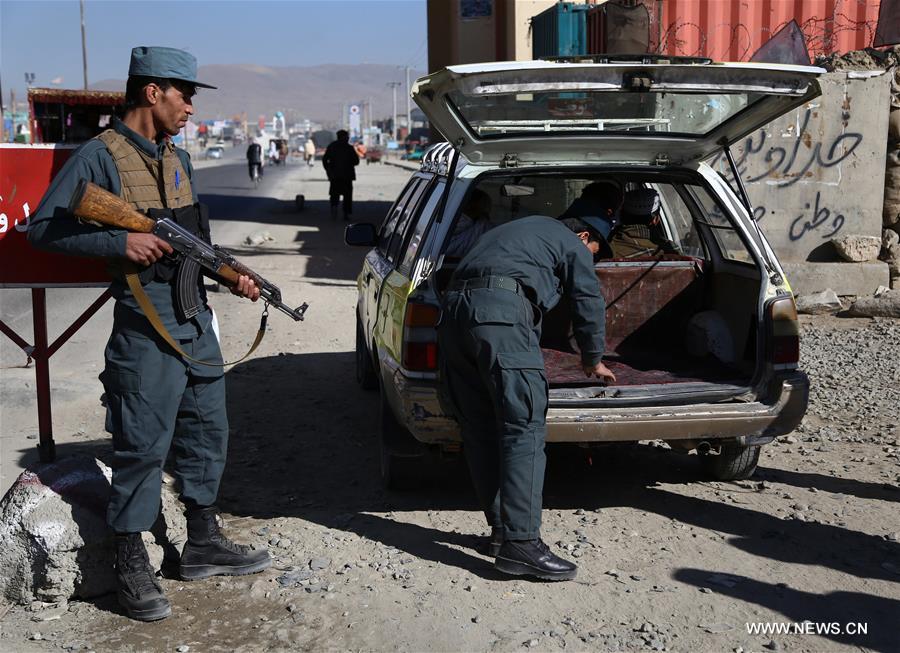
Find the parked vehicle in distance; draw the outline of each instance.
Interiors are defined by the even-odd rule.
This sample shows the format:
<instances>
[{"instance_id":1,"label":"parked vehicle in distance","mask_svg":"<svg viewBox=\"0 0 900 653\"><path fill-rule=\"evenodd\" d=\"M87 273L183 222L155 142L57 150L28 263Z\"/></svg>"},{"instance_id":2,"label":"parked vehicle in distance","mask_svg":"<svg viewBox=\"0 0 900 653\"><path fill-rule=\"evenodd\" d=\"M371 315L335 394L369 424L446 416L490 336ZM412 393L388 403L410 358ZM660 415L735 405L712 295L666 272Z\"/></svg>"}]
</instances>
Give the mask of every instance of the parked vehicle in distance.
<instances>
[{"instance_id":1,"label":"parked vehicle in distance","mask_svg":"<svg viewBox=\"0 0 900 653\"><path fill-rule=\"evenodd\" d=\"M374 163L378 163L382 162L383 157L384 153L382 149L378 147L373 146L368 148L367 149L365 155L366 164Z\"/></svg>"},{"instance_id":2,"label":"parked vehicle in distance","mask_svg":"<svg viewBox=\"0 0 900 653\"><path fill-rule=\"evenodd\" d=\"M708 473L718 479L743 479L755 472L761 446L797 427L808 405L808 378L799 368L798 320L791 289L778 260L754 219L728 147L775 118L818 97L821 68L749 63L714 63L708 60L604 55L604 62L511 62L454 66L418 80L411 95L447 141L430 149L380 225L357 223L345 229L346 244L370 247L357 280L356 377L361 386L380 391L379 427L383 481L390 488L413 484L434 452L460 450L458 426L441 405L436 331L441 299L462 253L447 250L464 207L476 191L489 197L492 226L536 214L558 217L571 208L585 188L600 181L620 187L627 202L638 196L658 199L640 224L654 227L660 243L619 257L598 260L594 266L607 304L606 363L618 377L614 385L604 386L584 377L571 337L571 320L563 306L545 315L541 342L549 388L547 442L589 446L662 439L673 449L697 454ZM727 177L703 162L723 149L731 167Z\"/></svg>"},{"instance_id":3,"label":"parked vehicle in distance","mask_svg":"<svg viewBox=\"0 0 900 653\"><path fill-rule=\"evenodd\" d=\"M206 149L205 154L205 159L221 159L224 155L224 146L217 144Z\"/></svg>"}]
</instances>

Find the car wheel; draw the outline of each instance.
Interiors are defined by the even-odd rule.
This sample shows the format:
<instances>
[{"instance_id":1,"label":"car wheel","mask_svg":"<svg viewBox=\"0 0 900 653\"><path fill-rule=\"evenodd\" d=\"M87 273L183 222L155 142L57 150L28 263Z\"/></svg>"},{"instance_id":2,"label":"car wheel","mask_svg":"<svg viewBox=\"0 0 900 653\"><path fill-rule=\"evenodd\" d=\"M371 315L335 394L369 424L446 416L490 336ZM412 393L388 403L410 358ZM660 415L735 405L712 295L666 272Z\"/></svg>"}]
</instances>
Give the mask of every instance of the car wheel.
<instances>
[{"instance_id":1,"label":"car wheel","mask_svg":"<svg viewBox=\"0 0 900 653\"><path fill-rule=\"evenodd\" d=\"M357 317L356 340L356 379L361 388L368 390L375 390L378 386L378 380L371 355L366 344L362 326Z\"/></svg>"},{"instance_id":2,"label":"car wheel","mask_svg":"<svg viewBox=\"0 0 900 653\"><path fill-rule=\"evenodd\" d=\"M710 452L701 458L705 471L715 479L723 481L742 480L751 477L756 470L760 455L761 445L741 445L734 443L723 443L718 454Z\"/></svg>"},{"instance_id":3,"label":"car wheel","mask_svg":"<svg viewBox=\"0 0 900 653\"><path fill-rule=\"evenodd\" d=\"M382 485L389 490L412 490L418 488L424 480L423 471L424 454L416 441L397 421L382 391L379 414L379 436Z\"/></svg>"},{"instance_id":4,"label":"car wheel","mask_svg":"<svg viewBox=\"0 0 900 653\"><path fill-rule=\"evenodd\" d=\"M295 196L295 204L297 211L303 211L305 206L305 197L302 193Z\"/></svg>"}]
</instances>

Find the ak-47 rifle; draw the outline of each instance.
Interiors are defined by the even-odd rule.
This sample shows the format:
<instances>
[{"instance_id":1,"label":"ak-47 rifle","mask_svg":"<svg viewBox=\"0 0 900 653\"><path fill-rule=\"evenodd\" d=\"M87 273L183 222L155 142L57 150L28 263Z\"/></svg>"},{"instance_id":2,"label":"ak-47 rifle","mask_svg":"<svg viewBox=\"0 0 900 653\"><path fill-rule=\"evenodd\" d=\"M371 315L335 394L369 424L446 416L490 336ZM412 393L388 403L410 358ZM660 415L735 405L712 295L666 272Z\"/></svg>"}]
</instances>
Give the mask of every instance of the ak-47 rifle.
<instances>
[{"instance_id":1,"label":"ak-47 rifle","mask_svg":"<svg viewBox=\"0 0 900 653\"><path fill-rule=\"evenodd\" d=\"M79 217L113 227L123 228L129 231L154 234L173 248L175 256L182 259L178 270L176 284L176 296L185 317L190 318L200 312L202 306L198 292L198 276L202 267L210 271L230 287L236 285L240 276L245 275L254 281L264 301L298 321L303 319L308 306L306 302L293 309L283 303L280 289L238 261L232 256L215 245L211 245L189 232L172 220L165 218L155 220L139 212L123 199L86 180L80 180L70 202L69 211Z\"/></svg>"}]
</instances>

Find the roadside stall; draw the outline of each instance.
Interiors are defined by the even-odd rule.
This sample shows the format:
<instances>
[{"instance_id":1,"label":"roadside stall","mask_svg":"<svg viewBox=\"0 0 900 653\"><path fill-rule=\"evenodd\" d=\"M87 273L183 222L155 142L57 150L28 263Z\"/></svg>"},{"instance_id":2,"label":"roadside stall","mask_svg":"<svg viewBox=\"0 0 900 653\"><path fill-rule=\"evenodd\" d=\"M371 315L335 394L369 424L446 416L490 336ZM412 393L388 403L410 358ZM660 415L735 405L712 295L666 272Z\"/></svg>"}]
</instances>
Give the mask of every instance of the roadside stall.
<instances>
[{"instance_id":1,"label":"roadside stall","mask_svg":"<svg viewBox=\"0 0 900 653\"><path fill-rule=\"evenodd\" d=\"M109 279L102 261L85 259L74 264L70 257L37 250L30 246L26 238L30 214L37 206L52 180L78 145L106 129L113 115L124 105L124 93L118 92L45 89L29 89L29 120L31 144L0 144L0 262L0 288L31 288L34 343L30 344L4 322L11 316L0 315L0 330L23 350L28 364L35 362L40 457L42 462L51 462L55 457L51 417L49 359L110 297L107 289L69 326L52 343L48 341L46 288L108 287Z\"/></svg>"}]
</instances>

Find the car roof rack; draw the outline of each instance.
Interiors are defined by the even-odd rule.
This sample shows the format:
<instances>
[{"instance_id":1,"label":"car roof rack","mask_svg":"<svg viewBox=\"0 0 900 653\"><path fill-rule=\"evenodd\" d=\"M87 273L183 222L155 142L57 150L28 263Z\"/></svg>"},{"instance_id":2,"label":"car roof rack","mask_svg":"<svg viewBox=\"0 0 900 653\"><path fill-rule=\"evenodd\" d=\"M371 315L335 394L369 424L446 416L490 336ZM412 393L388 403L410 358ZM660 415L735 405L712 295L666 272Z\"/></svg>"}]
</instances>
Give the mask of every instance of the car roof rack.
<instances>
[{"instance_id":1,"label":"car roof rack","mask_svg":"<svg viewBox=\"0 0 900 653\"><path fill-rule=\"evenodd\" d=\"M425 153L423 157L420 170L423 172L430 172L447 176L450 167L451 157L455 151L452 145L448 142L441 142L430 147Z\"/></svg>"},{"instance_id":2,"label":"car roof rack","mask_svg":"<svg viewBox=\"0 0 900 653\"><path fill-rule=\"evenodd\" d=\"M644 53L624 54L612 53L604 54L595 54L555 57L542 57L541 60L562 63L594 63L599 64L622 63L647 64L662 65L666 64L683 65L708 65L713 63L713 59L706 57L680 56L673 56L660 54Z\"/></svg>"}]
</instances>

